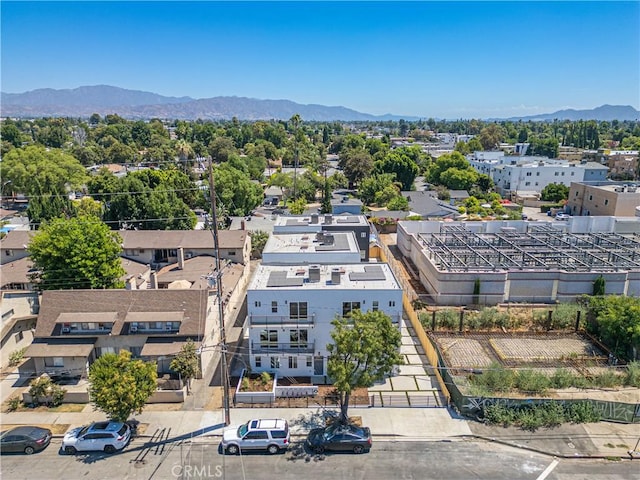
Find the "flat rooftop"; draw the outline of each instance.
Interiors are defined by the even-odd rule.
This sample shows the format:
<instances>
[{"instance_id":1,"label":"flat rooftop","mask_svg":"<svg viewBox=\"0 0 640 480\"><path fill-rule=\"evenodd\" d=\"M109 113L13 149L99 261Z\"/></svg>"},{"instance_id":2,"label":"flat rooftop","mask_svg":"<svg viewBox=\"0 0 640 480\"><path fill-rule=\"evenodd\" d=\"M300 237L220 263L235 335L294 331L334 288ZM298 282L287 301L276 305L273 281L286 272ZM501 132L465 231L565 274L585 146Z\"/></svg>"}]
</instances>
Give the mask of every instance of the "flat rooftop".
<instances>
[{"instance_id":1,"label":"flat rooftop","mask_svg":"<svg viewBox=\"0 0 640 480\"><path fill-rule=\"evenodd\" d=\"M276 232L278 227L307 227L317 225L325 226L330 225L343 225L368 226L368 221L364 215L343 214L339 215L325 214L311 214L313 215L293 216L279 216L275 221L274 228Z\"/></svg>"},{"instance_id":2,"label":"flat rooftop","mask_svg":"<svg viewBox=\"0 0 640 480\"><path fill-rule=\"evenodd\" d=\"M386 290L401 289L388 264L384 263L362 263L360 264L338 265L299 265L287 266L261 265L257 268L247 290L262 290L283 288L290 289L316 290L321 289L343 289L348 290L365 289ZM332 276L339 272L340 282L334 284Z\"/></svg>"},{"instance_id":3,"label":"flat rooftop","mask_svg":"<svg viewBox=\"0 0 640 480\"><path fill-rule=\"evenodd\" d=\"M514 228L506 228L497 233L482 233L474 232L461 225L444 225L439 233L420 233L419 237L422 247L438 270L448 272L476 271L533 270L557 270L587 272L607 272L621 270L640 270L640 237L635 234L623 234L599 232L591 233L572 233L554 228L550 225L541 223L536 225L530 225L527 232L518 231Z\"/></svg>"},{"instance_id":4,"label":"flat rooftop","mask_svg":"<svg viewBox=\"0 0 640 480\"><path fill-rule=\"evenodd\" d=\"M271 234L263 250L263 254L276 253L319 253L342 252L351 252L357 254L359 259L359 249L353 232L346 232L316 233L310 232L308 233L289 233Z\"/></svg>"}]
</instances>

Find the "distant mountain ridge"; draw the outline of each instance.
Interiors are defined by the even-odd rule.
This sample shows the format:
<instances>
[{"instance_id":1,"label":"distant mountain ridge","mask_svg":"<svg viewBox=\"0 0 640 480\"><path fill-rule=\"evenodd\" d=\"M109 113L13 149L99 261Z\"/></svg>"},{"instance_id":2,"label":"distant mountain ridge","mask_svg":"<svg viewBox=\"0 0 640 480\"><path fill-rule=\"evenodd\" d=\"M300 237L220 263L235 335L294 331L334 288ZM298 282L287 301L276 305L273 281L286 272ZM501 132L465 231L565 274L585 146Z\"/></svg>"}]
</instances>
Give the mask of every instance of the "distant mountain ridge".
<instances>
[{"instance_id":1,"label":"distant mountain ridge","mask_svg":"<svg viewBox=\"0 0 640 480\"><path fill-rule=\"evenodd\" d=\"M200 99L188 97L169 97L154 93L102 85L65 89L39 89L21 93L0 93L0 115L6 117L34 117L53 116L88 117L94 113L102 115L117 114L125 118L136 119L160 118L186 120L229 120L235 117L241 120L286 120L297 113L306 121L375 121L400 120L415 121L429 116L420 117L389 114L376 116L340 106L328 106L313 104L304 105L288 100L264 100L244 97L222 96ZM640 120L640 112L631 106L603 105L590 110L562 110L552 113L510 118L505 120L541 121L560 120Z\"/></svg>"},{"instance_id":2,"label":"distant mountain ridge","mask_svg":"<svg viewBox=\"0 0 640 480\"><path fill-rule=\"evenodd\" d=\"M378 116L363 113L341 106L305 105L286 100L262 100L244 97L221 96L204 99L194 99L190 97L167 97L153 93L102 85L59 90L51 89L40 89L18 94L1 93L0 101L1 105L0 114L6 117L25 117L58 116L87 117L95 113L102 115L117 114L126 118L165 118L187 120L229 120L235 117L241 120L255 120L288 119L297 113L305 120L314 121L328 121L341 120L350 121L397 120L415 120L419 117L401 116L389 114Z\"/></svg>"},{"instance_id":3,"label":"distant mountain ridge","mask_svg":"<svg viewBox=\"0 0 640 480\"><path fill-rule=\"evenodd\" d=\"M507 120L538 121L569 120L573 121L580 120L593 120L608 121L617 120L621 121L630 120L636 120L640 119L640 112L631 106L627 105L608 105L606 104L595 108L582 110L568 109L557 111L553 113L511 118Z\"/></svg>"}]
</instances>

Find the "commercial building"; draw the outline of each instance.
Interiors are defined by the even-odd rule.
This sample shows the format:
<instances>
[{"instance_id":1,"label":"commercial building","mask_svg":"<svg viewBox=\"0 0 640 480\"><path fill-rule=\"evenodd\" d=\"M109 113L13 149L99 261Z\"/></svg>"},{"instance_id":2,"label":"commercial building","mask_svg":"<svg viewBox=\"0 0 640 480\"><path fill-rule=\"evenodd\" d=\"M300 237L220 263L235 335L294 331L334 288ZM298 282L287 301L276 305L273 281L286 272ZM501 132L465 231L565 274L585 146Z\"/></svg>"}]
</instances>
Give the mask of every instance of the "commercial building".
<instances>
[{"instance_id":1,"label":"commercial building","mask_svg":"<svg viewBox=\"0 0 640 480\"><path fill-rule=\"evenodd\" d=\"M398 222L397 243L402 254L413 262L418 272L420 280L436 305L465 305L472 304L493 305L505 302L523 302L550 303L573 301L580 295L593 293L593 282L601 275L605 280L607 294L640 296L640 218L594 217L572 217L568 221L554 222L501 221L481 222Z\"/></svg>"},{"instance_id":2,"label":"commercial building","mask_svg":"<svg viewBox=\"0 0 640 480\"><path fill-rule=\"evenodd\" d=\"M635 183L604 181L600 182L571 182L569 196L566 209L574 216L635 216L637 208L640 204L640 191Z\"/></svg>"}]
</instances>

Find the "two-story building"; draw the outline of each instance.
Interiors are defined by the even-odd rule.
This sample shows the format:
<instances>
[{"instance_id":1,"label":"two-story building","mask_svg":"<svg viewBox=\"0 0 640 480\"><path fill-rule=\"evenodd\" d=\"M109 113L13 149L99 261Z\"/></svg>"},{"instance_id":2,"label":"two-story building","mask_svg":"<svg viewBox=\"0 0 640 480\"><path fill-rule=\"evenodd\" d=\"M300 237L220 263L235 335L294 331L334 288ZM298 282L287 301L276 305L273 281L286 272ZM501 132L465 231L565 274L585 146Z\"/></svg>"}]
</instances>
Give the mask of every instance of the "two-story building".
<instances>
[{"instance_id":1,"label":"two-story building","mask_svg":"<svg viewBox=\"0 0 640 480\"><path fill-rule=\"evenodd\" d=\"M30 360L19 367L23 376L46 373L56 376L86 377L89 367L97 358L106 353L116 353L123 349L130 351L133 357L157 361L159 374L170 372L169 363L189 338L199 345L203 343L216 344L218 336L218 309L215 304L216 296L205 290L61 290L43 292L33 341L23 355ZM201 371L205 371L215 355L214 349L208 349L201 354Z\"/></svg>"}]
</instances>

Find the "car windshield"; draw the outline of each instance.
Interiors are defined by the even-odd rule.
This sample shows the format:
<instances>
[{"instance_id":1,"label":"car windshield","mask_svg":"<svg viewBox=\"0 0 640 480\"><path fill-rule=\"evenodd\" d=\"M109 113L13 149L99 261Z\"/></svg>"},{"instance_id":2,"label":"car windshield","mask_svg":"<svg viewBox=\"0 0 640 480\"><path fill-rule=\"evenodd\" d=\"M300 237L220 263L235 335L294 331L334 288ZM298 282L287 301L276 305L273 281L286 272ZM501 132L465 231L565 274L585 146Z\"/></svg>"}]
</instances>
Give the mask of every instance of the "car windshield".
<instances>
[{"instance_id":1,"label":"car windshield","mask_svg":"<svg viewBox=\"0 0 640 480\"><path fill-rule=\"evenodd\" d=\"M238 429L237 434L238 432L238 437L242 438L247 433L248 429L248 428L247 424L242 424Z\"/></svg>"},{"instance_id":2,"label":"car windshield","mask_svg":"<svg viewBox=\"0 0 640 480\"><path fill-rule=\"evenodd\" d=\"M85 426L79 431L77 435L78 437L84 435L88 431L90 427L89 426Z\"/></svg>"}]
</instances>

